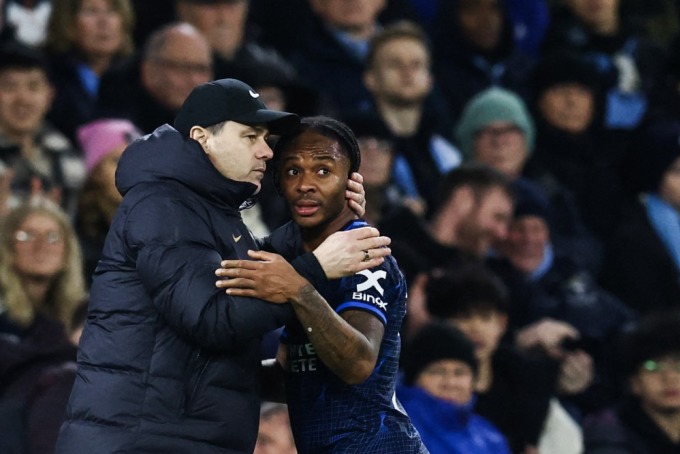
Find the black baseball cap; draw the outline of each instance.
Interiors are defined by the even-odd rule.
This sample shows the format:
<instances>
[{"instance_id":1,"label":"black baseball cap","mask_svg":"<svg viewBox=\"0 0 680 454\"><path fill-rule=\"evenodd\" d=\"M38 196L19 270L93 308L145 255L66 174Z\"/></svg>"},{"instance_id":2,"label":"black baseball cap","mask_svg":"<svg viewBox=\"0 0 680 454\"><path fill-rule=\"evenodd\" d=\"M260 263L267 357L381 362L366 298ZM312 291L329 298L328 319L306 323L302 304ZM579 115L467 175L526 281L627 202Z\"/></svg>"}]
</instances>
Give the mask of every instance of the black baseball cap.
<instances>
[{"instance_id":1,"label":"black baseball cap","mask_svg":"<svg viewBox=\"0 0 680 454\"><path fill-rule=\"evenodd\" d=\"M232 121L251 126L263 125L268 127L270 134L279 135L294 131L299 125L299 117L293 113L269 110L260 99L260 95L251 87L244 82L234 79L221 79L202 84L194 88L182 105L174 121L174 128L187 137L193 126L207 127L226 121Z\"/></svg>"}]
</instances>

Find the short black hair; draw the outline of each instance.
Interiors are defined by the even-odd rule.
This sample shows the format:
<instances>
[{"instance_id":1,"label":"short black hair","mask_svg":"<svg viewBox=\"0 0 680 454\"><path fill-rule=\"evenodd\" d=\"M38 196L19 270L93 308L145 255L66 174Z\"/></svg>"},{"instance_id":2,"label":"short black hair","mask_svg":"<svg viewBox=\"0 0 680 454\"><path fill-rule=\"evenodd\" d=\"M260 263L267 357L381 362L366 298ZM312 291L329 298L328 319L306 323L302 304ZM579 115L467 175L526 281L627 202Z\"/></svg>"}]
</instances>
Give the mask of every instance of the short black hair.
<instances>
[{"instance_id":1,"label":"short black hair","mask_svg":"<svg viewBox=\"0 0 680 454\"><path fill-rule=\"evenodd\" d=\"M509 293L507 288L500 278L482 264L471 261L454 268L433 269L429 274L426 289L427 296L426 301L428 312L436 318L443 319L495 311L500 313L507 314L509 309Z\"/></svg>"},{"instance_id":2,"label":"short black hair","mask_svg":"<svg viewBox=\"0 0 680 454\"><path fill-rule=\"evenodd\" d=\"M476 163L465 163L451 170L442 177L439 187L439 194L438 207L443 206L458 189L464 187L470 187L476 199L481 200L490 189L498 188L504 191L514 203L515 197L515 192L509 178L500 171L485 164Z\"/></svg>"},{"instance_id":3,"label":"short black hair","mask_svg":"<svg viewBox=\"0 0 680 454\"><path fill-rule=\"evenodd\" d=\"M0 45L0 72L11 69L22 70L27 70L38 69L45 73L48 79L52 80L50 68L46 55L39 49L28 46L15 41L10 41Z\"/></svg>"},{"instance_id":4,"label":"short black hair","mask_svg":"<svg viewBox=\"0 0 680 454\"><path fill-rule=\"evenodd\" d=\"M669 355L680 355L680 309L653 312L641 318L637 324L623 333L619 343L619 357L621 361L621 370L626 377L630 377L636 374L644 362Z\"/></svg>"},{"instance_id":5,"label":"short black hair","mask_svg":"<svg viewBox=\"0 0 680 454\"><path fill-rule=\"evenodd\" d=\"M280 163L280 157L283 151L298 137L303 133L307 131L313 131L331 139L337 140L341 148L346 154L350 161L349 175L358 170L361 162L361 156L359 147L355 133L344 123L329 116L319 116L303 117L298 128L292 133L281 136L274 148L273 171L274 181L277 187L279 186L278 172Z\"/></svg>"}]
</instances>

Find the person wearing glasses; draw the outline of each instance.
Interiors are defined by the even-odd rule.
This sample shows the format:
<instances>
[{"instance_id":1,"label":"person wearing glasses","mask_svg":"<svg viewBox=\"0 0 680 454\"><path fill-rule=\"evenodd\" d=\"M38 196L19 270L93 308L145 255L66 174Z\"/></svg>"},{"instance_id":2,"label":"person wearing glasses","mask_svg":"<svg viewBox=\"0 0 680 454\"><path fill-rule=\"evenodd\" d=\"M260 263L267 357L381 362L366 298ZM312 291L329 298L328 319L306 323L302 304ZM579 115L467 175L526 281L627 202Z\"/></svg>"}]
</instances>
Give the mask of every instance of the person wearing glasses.
<instances>
[{"instance_id":1,"label":"person wearing glasses","mask_svg":"<svg viewBox=\"0 0 680 454\"><path fill-rule=\"evenodd\" d=\"M646 316L620 340L622 378L626 380L628 393L618 405L584 421L585 454L614 453L641 453L667 454L680 452L680 311L675 309L671 311L657 311Z\"/></svg>"},{"instance_id":2,"label":"person wearing glasses","mask_svg":"<svg viewBox=\"0 0 680 454\"><path fill-rule=\"evenodd\" d=\"M211 48L207 40L200 31L190 24L177 22L165 25L150 35L146 41L139 57L130 59L109 70L101 79L94 117L125 118L140 128L143 133L150 133L165 123L172 124L184 101L193 88L213 79L212 58Z\"/></svg>"},{"instance_id":3,"label":"person wearing glasses","mask_svg":"<svg viewBox=\"0 0 680 454\"><path fill-rule=\"evenodd\" d=\"M29 332L37 318L44 316L67 327L71 319L72 312L85 295L80 247L69 218L59 206L44 197L34 197L10 211L2 221L0 232L0 333L21 337Z\"/></svg>"},{"instance_id":4,"label":"person wearing glasses","mask_svg":"<svg viewBox=\"0 0 680 454\"><path fill-rule=\"evenodd\" d=\"M43 197L35 197L10 210L2 220L0 230L0 431L0 452L52 452L63 417L73 378L64 367L75 364L76 348L67 335L76 309L85 299L85 294L79 243L66 213L55 203ZM58 370L58 380L45 381L46 376Z\"/></svg>"}]
</instances>

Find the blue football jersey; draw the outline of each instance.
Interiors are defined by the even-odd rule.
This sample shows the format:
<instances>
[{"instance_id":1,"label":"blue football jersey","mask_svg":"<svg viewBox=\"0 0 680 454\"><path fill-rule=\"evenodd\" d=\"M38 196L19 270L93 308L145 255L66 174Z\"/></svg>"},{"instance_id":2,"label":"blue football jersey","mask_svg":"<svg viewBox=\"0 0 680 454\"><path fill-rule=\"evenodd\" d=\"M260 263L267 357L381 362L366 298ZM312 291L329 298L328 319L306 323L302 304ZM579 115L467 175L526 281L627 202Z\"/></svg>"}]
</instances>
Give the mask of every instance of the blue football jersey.
<instances>
[{"instance_id":1,"label":"blue football jersey","mask_svg":"<svg viewBox=\"0 0 680 454\"><path fill-rule=\"evenodd\" d=\"M358 310L367 312L378 318L386 326L375 370L363 384L348 385L329 370L317 355L303 327L296 321L286 326L281 341L287 347L286 384L287 401L297 448L300 453L421 453L426 452L418 434L395 395L400 349L400 330L406 311L407 286L395 259L389 255L382 265L339 280L332 280L316 286L317 290L339 315L348 310ZM348 224L346 230L368 225L364 221L358 220Z\"/></svg>"}]
</instances>

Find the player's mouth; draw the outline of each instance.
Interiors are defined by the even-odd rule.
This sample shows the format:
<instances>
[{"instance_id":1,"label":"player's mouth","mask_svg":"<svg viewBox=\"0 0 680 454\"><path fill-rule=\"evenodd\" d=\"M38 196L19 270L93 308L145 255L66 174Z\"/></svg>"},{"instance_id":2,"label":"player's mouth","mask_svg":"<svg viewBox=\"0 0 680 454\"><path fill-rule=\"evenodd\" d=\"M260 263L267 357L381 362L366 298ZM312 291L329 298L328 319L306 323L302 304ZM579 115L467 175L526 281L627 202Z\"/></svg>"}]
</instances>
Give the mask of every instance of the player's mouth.
<instances>
[{"instance_id":1,"label":"player's mouth","mask_svg":"<svg viewBox=\"0 0 680 454\"><path fill-rule=\"evenodd\" d=\"M294 211L297 215L302 216L310 216L316 213L320 209L320 205L318 202L311 200L300 200L295 203L294 207Z\"/></svg>"}]
</instances>

